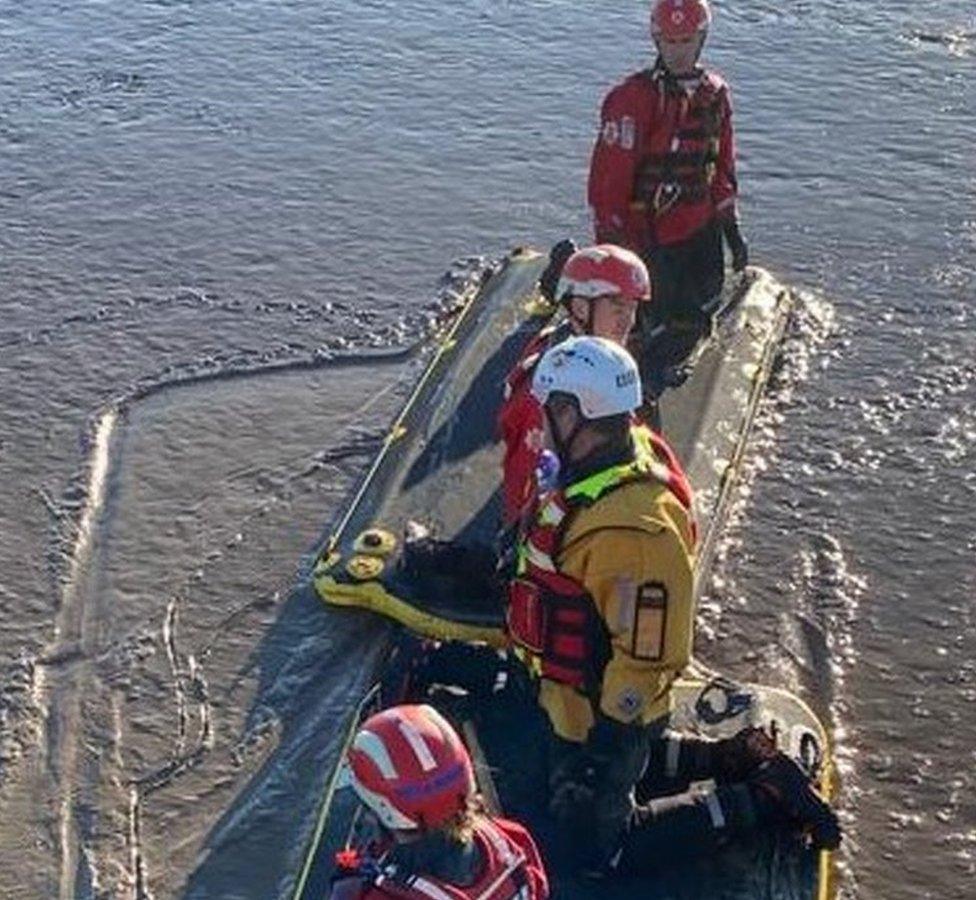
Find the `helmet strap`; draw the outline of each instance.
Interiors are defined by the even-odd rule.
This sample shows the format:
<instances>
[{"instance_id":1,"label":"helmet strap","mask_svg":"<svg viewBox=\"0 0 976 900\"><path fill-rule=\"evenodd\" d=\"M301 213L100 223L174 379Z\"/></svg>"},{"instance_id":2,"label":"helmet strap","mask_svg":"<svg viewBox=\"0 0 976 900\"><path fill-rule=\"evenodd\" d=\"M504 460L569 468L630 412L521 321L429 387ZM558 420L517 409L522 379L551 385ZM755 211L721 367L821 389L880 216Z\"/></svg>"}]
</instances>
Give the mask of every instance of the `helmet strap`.
<instances>
[{"instance_id":1,"label":"helmet strap","mask_svg":"<svg viewBox=\"0 0 976 900\"><path fill-rule=\"evenodd\" d=\"M588 311L587 315L585 319L576 314L573 303L574 300L586 299L567 293L560 299L565 308L567 317L571 323L580 333L592 335L593 317L592 303L587 300Z\"/></svg>"},{"instance_id":2,"label":"helmet strap","mask_svg":"<svg viewBox=\"0 0 976 900\"><path fill-rule=\"evenodd\" d=\"M586 298L566 294L562 301L565 305L567 317L574 326L584 335L594 335L595 312L594 304L597 298ZM584 300L587 305L587 313L585 319L574 312L573 300Z\"/></svg>"},{"instance_id":3,"label":"helmet strap","mask_svg":"<svg viewBox=\"0 0 976 900\"><path fill-rule=\"evenodd\" d=\"M672 86L677 88L677 80L681 78L688 78L701 74L702 69L700 62L707 36L707 30L698 36L698 44L692 73L685 75L678 75L670 70L665 63L658 38L654 37L654 44L657 51L657 57L651 71L661 71L666 78L672 79Z\"/></svg>"},{"instance_id":4,"label":"helmet strap","mask_svg":"<svg viewBox=\"0 0 976 900\"><path fill-rule=\"evenodd\" d=\"M587 422L579 410L577 405L576 412L577 420L569 434L564 438L560 432L552 412L551 406L547 403L543 408L555 450L562 464L566 466L572 461L570 455L572 446L580 432Z\"/></svg>"}]
</instances>

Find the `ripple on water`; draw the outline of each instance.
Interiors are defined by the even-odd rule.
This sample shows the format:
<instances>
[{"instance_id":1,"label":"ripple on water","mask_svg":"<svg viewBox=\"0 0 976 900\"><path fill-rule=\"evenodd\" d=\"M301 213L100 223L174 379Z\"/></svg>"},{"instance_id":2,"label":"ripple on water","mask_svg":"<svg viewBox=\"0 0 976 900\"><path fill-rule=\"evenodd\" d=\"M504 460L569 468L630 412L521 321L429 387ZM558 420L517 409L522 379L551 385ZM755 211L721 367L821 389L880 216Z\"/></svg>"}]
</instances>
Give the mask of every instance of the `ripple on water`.
<instances>
[{"instance_id":1,"label":"ripple on water","mask_svg":"<svg viewBox=\"0 0 976 900\"><path fill-rule=\"evenodd\" d=\"M934 31L921 28L911 28L905 34L905 38L911 45L921 48L936 46L944 48L949 56L960 58L973 56L976 52L976 30L971 30L963 26L959 26L941 31Z\"/></svg>"}]
</instances>

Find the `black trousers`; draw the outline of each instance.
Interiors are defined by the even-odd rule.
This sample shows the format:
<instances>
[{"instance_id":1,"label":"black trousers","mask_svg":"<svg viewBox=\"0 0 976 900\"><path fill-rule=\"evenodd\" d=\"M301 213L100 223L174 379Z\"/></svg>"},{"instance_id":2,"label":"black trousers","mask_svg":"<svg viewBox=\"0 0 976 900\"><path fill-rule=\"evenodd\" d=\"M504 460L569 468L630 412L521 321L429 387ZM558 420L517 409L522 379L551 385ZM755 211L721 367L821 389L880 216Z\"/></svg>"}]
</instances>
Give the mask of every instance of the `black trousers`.
<instances>
[{"instance_id":1,"label":"black trousers","mask_svg":"<svg viewBox=\"0 0 976 900\"><path fill-rule=\"evenodd\" d=\"M667 732L662 724L621 729L601 754L588 754L583 747L551 736L549 789L560 840L556 864L629 876L651 875L674 862L709 854L735 837L753 832L763 815L746 784L720 784L708 791L688 791L691 783L710 779L714 774L713 741Z\"/></svg>"},{"instance_id":2,"label":"black trousers","mask_svg":"<svg viewBox=\"0 0 976 900\"><path fill-rule=\"evenodd\" d=\"M681 243L652 247L644 256L650 270L653 289L653 301L648 306L649 314L658 321L669 322L694 321L706 304L720 294L724 285L724 262L722 228L717 219Z\"/></svg>"},{"instance_id":3,"label":"black trousers","mask_svg":"<svg viewBox=\"0 0 976 900\"><path fill-rule=\"evenodd\" d=\"M653 290L652 303L639 305L634 352L639 364L646 395L658 397L664 388L665 370L681 363L692 351L699 340L710 329L711 319L703 310L720 296L724 287L724 250L722 230L718 222L714 221L685 241L677 244L652 248L643 255L650 270Z\"/></svg>"},{"instance_id":4,"label":"black trousers","mask_svg":"<svg viewBox=\"0 0 976 900\"><path fill-rule=\"evenodd\" d=\"M402 633L384 681L385 703L431 702L457 721L475 721L487 759L495 769L495 784L507 814L529 826L555 871L638 876L655 875L681 861L706 856L717 848L772 821L770 812L745 784L718 783L713 792L689 791L690 784L713 778L719 768L715 741L667 731L665 719L645 727L609 723L600 740L581 744L557 738L537 701L534 684L519 664L490 648L451 641L436 645ZM439 685L464 689L458 694L434 689Z\"/></svg>"}]
</instances>

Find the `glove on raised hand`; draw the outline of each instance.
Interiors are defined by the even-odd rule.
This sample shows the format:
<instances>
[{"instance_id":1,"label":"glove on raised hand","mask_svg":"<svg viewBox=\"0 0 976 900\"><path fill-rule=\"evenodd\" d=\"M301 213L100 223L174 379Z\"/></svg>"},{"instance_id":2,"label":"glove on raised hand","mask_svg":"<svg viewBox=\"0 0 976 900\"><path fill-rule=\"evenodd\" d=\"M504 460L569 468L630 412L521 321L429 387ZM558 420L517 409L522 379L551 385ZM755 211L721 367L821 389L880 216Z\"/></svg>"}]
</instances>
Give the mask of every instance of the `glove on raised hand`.
<instances>
[{"instance_id":1,"label":"glove on raised hand","mask_svg":"<svg viewBox=\"0 0 976 900\"><path fill-rule=\"evenodd\" d=\"M548 264L540 277L539 285L541 294L549 301L556 301L557 299L555 295L560 277L566 262L577 250L577 246L572 240L564 239L555 244L550 251Z\"/></svg>"},{"instance_id":2,"label":"glove on raised hand","mask_svg":"<svg viewBox=\"0 0 976 900\"><path fill-rule=\"evenodd\" d=\"M742 235L738 219L733 216L723 220L723 232L732 256L732 267L735 272L742 272L748 264L749 260L748 246Z\"/></svg>"}]
</instances>

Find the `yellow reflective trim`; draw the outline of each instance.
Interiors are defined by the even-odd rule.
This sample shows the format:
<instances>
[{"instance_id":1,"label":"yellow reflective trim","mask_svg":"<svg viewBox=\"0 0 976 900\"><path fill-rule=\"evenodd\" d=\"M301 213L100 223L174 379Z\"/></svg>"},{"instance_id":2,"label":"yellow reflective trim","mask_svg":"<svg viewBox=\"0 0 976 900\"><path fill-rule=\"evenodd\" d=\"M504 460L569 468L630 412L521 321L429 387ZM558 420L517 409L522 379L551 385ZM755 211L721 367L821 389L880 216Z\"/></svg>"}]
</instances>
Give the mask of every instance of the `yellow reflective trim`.
<instances>
[{"instance_id":1,"label":"yellow reflective trim","mask_svg":"<svg viewBox=\"0 0 976 900\"><path fill-rule=\"evenodd\" d=\"M598 499L601 495L627 478L639 472L641 468L638 463L634 462L611 467L588 477L566 489L565 494L568 499L573 499L582 495L592 502Z\"/></svg>"},{"instance_id":2,"label":"yellow reflective trim","mask_svg":"<svg viewBox=\"0 0 976 900\"><path fill-rule=\"evenodd\" d=\"M555 527L559 525L565 517L565 512L557 503L551 501L542 508L539 514L538 523L543 526L551 526Z\"/></svg>"},{"instance_id":3,"label":"yellow reflective trim","mask_svg":"<svg viewBox=\"0 0 976 900\"><path fill-rule=\"evenodd\" d=\"M630 429L631 436L634 443L636 460L611 467L595 474L567 488L564 494L568 500L582 495L592 502L596 501L602 494L628 479L641 474L649 473L656 479L667 484L670 478L669 470L656 457L647 427L637 426Z\"/></svg>"}]
</instances>

